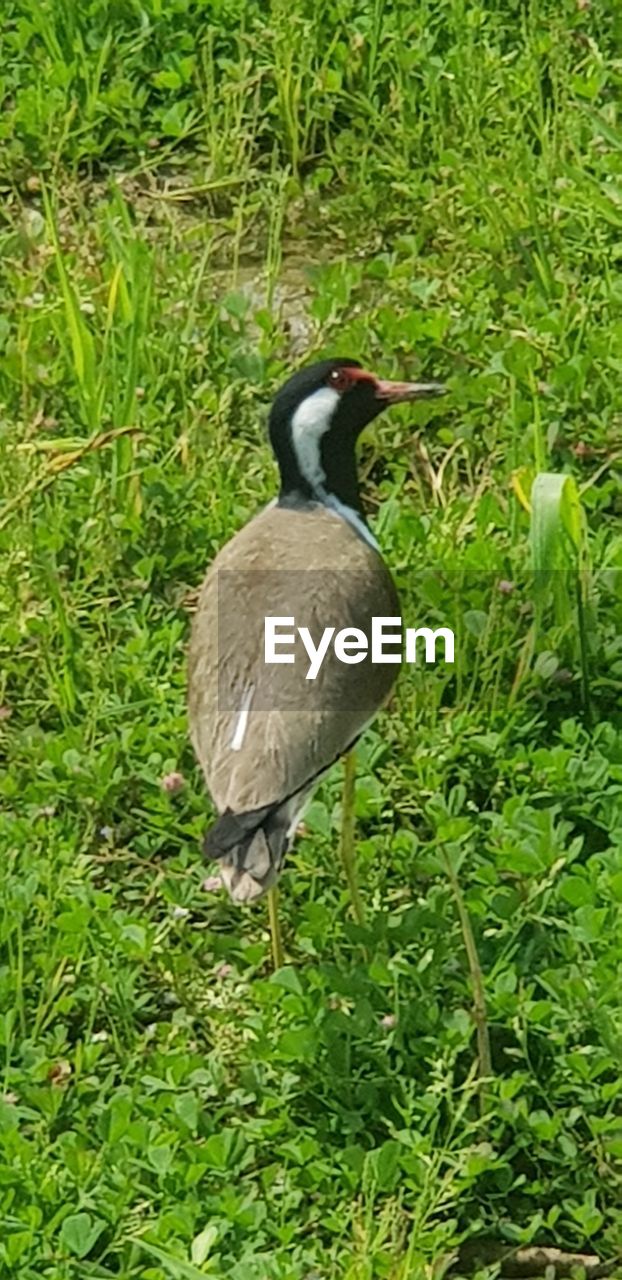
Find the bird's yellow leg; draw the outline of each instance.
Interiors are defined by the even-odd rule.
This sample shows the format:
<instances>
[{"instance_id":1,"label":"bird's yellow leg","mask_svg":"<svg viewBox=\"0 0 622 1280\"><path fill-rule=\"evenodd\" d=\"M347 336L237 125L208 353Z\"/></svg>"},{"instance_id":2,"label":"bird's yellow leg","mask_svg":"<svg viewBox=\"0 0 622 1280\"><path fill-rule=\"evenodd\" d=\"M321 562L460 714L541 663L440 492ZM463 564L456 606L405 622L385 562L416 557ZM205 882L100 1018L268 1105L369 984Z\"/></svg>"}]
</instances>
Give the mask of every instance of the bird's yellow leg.
<instances>
[{"instance_id":1,"label":"bird's yellow leg","mask_svg":"<svg viewBox=\"0 0 622 1280\"><path fill-rule=\"evenodd\" d=\"M359 889L355 850L355 799L356 759L354 751L350 751L344 758L344 779L342 805L340 850L341 858L349 889L353 914L356 921L362 927L365 923L365 912Z\"/></svg>"},{"instance_id":2,"label":"bird's yellow leg","mask_svg":"<svg viewBox=\"0 0 622 1280\"><path fill-rule=\"evenodd\" d=\"M279 893L278 888L276 885L268 891L268 910L273 966L275 971L283 966L284 958L278 911L278 907Z\"/></svg>"}]
</instances>

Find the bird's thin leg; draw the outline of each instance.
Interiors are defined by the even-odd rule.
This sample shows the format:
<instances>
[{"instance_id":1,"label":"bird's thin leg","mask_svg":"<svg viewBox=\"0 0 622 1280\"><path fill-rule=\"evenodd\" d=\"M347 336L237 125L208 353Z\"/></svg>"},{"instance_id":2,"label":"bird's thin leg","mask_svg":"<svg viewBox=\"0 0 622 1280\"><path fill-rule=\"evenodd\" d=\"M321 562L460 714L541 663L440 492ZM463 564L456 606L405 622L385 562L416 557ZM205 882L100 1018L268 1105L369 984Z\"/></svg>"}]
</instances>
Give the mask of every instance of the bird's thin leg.
<instances>
[{"instance_id":1,"label":"bird's thin leg","mask_svg":"<svg viewBox=\"0 0 622 1280\"><path fill-rule=\"evenodd\" d=\"M353 914L357 923L362 926L365 924L365 913L359 889L355 850L355 801L356 759L354 751L350 751L344 758L344 779L342 805L340 851L343 865L349 889Z\"/></svg>"},{"instance_id":2,"label":"bird's thin leg","mask_svg":"<svg viewBox=\"0 0 622 1280\"><path fill-rule=\"evenodd\" d=\"M268 891L268 909L273 965L275 971L283 966L284 958L278 911L278 903L279 895L278 888L276 885Z\"/></svg>"}]
</instances>

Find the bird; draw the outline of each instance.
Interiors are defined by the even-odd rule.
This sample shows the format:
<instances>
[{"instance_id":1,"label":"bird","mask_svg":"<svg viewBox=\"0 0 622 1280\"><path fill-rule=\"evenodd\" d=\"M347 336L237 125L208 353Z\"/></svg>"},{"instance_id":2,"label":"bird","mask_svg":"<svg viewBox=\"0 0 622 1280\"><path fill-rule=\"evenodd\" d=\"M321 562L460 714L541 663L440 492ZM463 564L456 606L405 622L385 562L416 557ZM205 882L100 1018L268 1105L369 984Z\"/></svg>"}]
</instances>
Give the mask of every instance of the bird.
<instances>
[{"instance_id":1,"label":"bird","mask_svg":"<svg viewBox=\"0 0 622 1280\"><path fill-rule=\"evenodd\" d=\"M275 396L269 414L269 437L280 475L279 495L235 534L214 557L200 590L188 650L188 716L191 742L218 816L206 833L203 850L206 859L215 860L230 897L237 903L253 902L274 889L308 800L329 769L349 752L391 694L397 669L393 663L372 663L360 644L360 631L368 635L372 617L399 617L399 602L393 579L367 520L360 494L355 447L362 430L390 405L437 397L446 391L440 382L390 382L368 371L355 359L339 357L313 363L292 374ZM319 638L329 628L345 633L341 656L329 648L314 679L310 679L304 627L317 649ZM266 661L266 617L272 620L275 662Z\"/></svg>"}]
</instances>

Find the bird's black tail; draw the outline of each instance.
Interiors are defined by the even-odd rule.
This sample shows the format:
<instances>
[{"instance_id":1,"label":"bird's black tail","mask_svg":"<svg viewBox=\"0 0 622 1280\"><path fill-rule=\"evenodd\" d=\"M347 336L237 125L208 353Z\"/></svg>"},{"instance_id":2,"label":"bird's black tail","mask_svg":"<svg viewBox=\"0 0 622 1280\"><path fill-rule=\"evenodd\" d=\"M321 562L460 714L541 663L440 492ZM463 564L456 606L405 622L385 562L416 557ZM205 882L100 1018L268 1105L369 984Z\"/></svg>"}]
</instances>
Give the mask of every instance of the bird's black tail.
<instances>
[{"instance_id":1,"label":"bird's black tail","mask_svg":"<svg viewBox=\"0 0 622 1280\"><path fill-rule=\"evenodd\" d=\"M300 806L294 797L282 803L239 814L227 809L207 832L203 846L204 857L219 861L222 878L232 899L237 902L247 902L260 898L276 883L290 839L293 815Z\"/></svg>"}]
</instances>

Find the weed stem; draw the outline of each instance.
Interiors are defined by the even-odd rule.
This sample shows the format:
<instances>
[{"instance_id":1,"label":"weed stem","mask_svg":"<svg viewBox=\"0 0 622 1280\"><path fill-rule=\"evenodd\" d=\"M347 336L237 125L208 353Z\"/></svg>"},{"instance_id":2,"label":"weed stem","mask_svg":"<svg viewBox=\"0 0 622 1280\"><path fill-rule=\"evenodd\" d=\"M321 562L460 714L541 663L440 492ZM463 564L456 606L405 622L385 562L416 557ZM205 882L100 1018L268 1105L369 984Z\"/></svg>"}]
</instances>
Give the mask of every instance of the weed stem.
<instances>
[{"instance_id":1,"label":"weed stem","mask_svg":"<svg viewBox=\"0 0 622 1280\"><path fill-rule=\"evenodd\" d=\"M279 893L278 888L276 885L268 892L268 911L272 953L273 967L275 971L282 967L284 962L284 956L278 911Z\"/></svg>"},{"instance_id":2,"label":"weed stem","mask_svg":"<svg viewBox=\"0 0 622 1280\"><path fill-rule=\"evenodd\" d=\"M484 980L469 915L456 873L446 852L442 850L442 856L454 896L462 930L463 939L467 956L473 991L473 1015L476 1026L480 1088L480 1110L483 1115L487 1109L486 1090L486 1082L492 1075Z\"/></svg>"},{"instance_id":3,"label":"weed stem","mask_svg":"<svg viewBox=\"0 0 622 1280\"><path fill-rule=\"evenodd\" d=\"M355 753L351 750L344 758L344 779L342 805L340 849L341 858L349 890L353 914L357 923L361 926L365 926L365 911L359 889L355 850L355 797L356 763Z\"/></svg>"}]
</instances>

